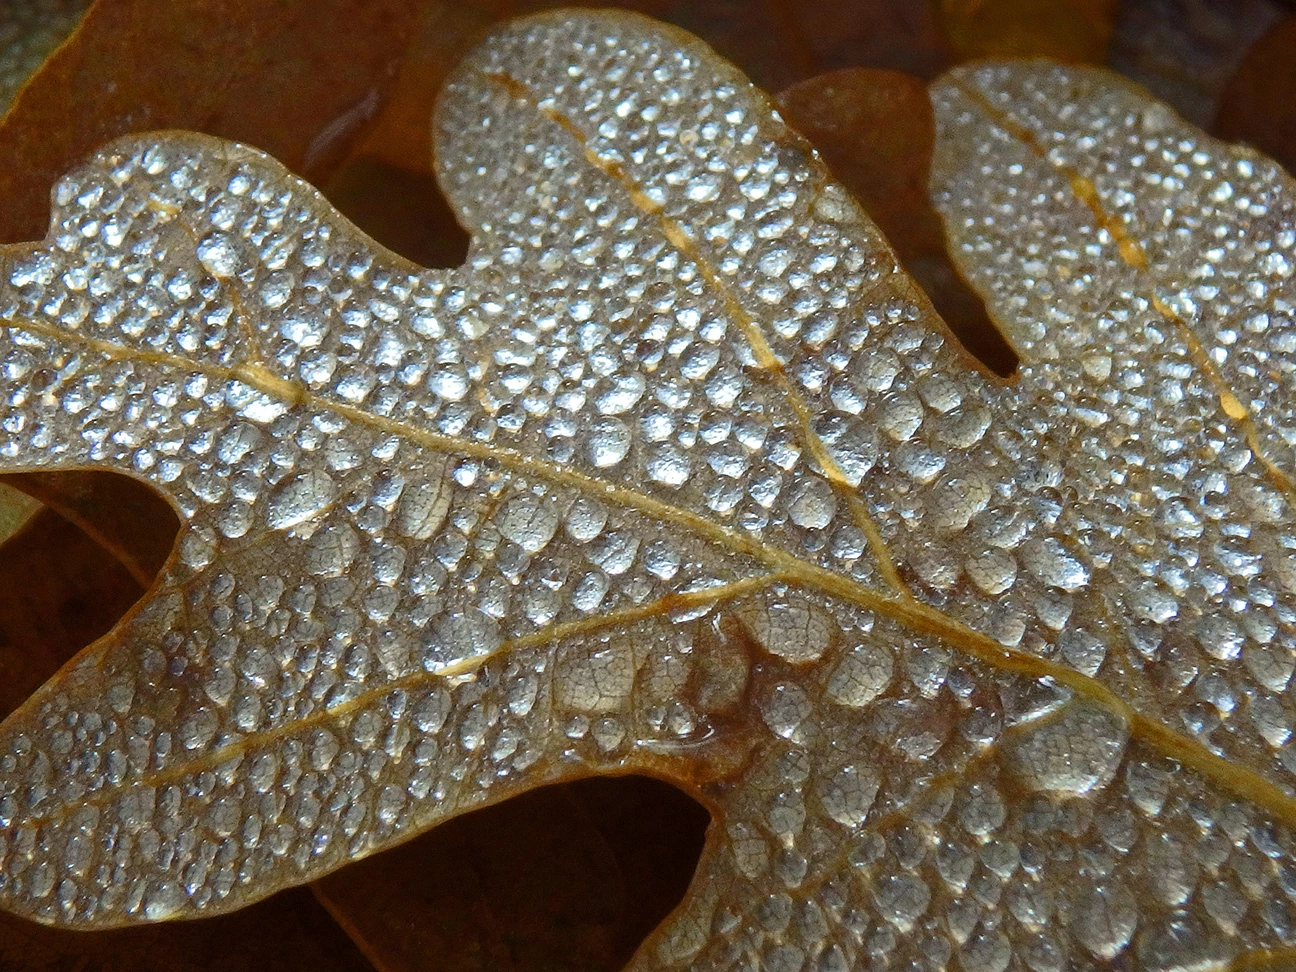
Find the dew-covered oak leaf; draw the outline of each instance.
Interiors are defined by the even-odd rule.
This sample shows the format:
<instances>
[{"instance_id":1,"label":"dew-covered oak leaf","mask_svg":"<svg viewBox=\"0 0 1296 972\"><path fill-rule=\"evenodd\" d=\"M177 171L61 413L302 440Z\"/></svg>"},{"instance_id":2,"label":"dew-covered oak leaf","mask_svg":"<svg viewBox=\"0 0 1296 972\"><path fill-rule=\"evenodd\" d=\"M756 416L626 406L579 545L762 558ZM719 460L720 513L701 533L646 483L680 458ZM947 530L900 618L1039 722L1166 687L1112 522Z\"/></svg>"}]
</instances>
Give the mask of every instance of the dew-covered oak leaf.
<instances>
[{"instance_id":1,"label":"dew-covered oak leaf","mask_svg":"<svg viewBox=\"0 0 1296 972\"><path fill-rule=\"evenodd\" d=\"M60 182L47 241L3 249L0 469L111 469L144 479L170 500L183 522L175 554L142 604L20 708L0 729L0 906L48 922L86 928L224 912L408 838L444 819L556 780L638 771L673 781L706 803L715 819L693 884L677 911L640 947L633 969L866 969L1242 968L1280 961L1296 935L1289 681L1293 669L1290 447L1292 182L1259 156L1217 144L1106 76L1036 64L957 75L937 84L936 196L959 258L1023 356L1015 382L992 378L959 350L862 211L746 79L688 35L633 16L564 12L506 26L460 65L435 118L439 179L474 241L463 268L423 271L368 241L269 157L208 138L172 134L115 143Z\"/></svg>"}]
</instances>

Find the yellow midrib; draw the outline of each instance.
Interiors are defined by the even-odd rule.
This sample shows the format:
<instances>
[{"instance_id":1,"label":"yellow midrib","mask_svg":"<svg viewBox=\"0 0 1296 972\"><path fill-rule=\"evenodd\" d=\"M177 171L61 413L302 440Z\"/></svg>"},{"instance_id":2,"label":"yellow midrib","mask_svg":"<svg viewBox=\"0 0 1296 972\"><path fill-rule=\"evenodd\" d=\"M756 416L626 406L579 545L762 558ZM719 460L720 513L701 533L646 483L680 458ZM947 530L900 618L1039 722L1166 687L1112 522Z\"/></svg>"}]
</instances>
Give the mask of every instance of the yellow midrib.
<instances>
[{"instance_id":1,"label":"yellow midrib","mask_svg":"<svg viewBox=\"0 0 1296 972\"><path fill-rule=\"evenodd\" d=\"M856 525L864 535L884 581L902 597L912 597L912 593L901 578L879 529L838 463L813 428L813 414L811 408L787 375L784 366L769 344L761 328L729 285L716 270L679 223L666 215L663 209L620 164L603 159L590 147L588 135L570 118L553 108L545 106L525 84L504 72L479 74L487 83L494 83L568 134L581 146L583 158L593 167L621 187L633 205L656 223L665 239L696 266L746 340L756 361L756 370L776 386L795 419L800 439L822 471L835 495L845 503Z\"/></svg>"},{"instance_id":2,"label":"yellow midrib","mask_svg":"<svg viewBox=\"0 0 1296 972\"><path fill-rule=\"evenodd\" d=\"M982 92L957 79L951 79L950 83L981 109L999 127L1022 144L1033 154L1064 177L1077 201L1088 209L1098 227L1108 233L1120 259L1141 279L1149 303L1180 335L1193 364L1214 391L1221 411L1236 429L1269 478L1292 504L1296 506L1296 482L1276 464L1263 447L1252 409L1241 402L1188 322L1161 299L1156 291L1157 275L1147 259L1147 249L1122 221L1107 211L1093 182L1078 171L1075 167L1050 156L1032 130L989 101Z\"/></svg>"}]
</instances>

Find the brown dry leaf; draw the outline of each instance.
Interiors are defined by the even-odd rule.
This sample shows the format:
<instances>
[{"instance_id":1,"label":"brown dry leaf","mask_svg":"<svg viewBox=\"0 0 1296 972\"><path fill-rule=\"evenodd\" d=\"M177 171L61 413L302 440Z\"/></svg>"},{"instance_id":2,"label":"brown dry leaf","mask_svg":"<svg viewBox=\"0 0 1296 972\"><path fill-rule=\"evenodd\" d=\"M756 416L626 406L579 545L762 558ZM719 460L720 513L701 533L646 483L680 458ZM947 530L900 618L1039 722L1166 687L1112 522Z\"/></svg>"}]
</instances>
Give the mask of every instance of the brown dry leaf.
<instances>
[{"instance_id":1,"label":"brown dry leaf","mask_svg":"<svg viewBox=\"0 0 1296 972\"><path fill-rule=\"evenodd\" d=\"M1016 369L1016 356L991 323L981 299L969 289L948 258L941 222L930 202L928 184L936 130L926 85L914 77L891 71L861 68L838 71L808 79L779 95L780 110L791 125L810 139L844 187L862 204L896 250L902 266L924 289L942 319L964 347L994 372L1007 377Z\"/></svg>"},{"instance_id":2,"label":"brown dry leaf","mask_svg":"<svg viewBox=\"0 0 1296 972\"><path fill-rule=\"evenodd\" d=\"M89 4L89 0L24 0L0 5L0 116L5 113L22 86L53 50L71 34Z\"/></svg>"},{"instance_id":3,"label":"brown dry leaf","mask_svg":"<svg viewBox=\"0 0 1296 972\"><path fill-rule=\"evenodd\" d=\"M1108 66L1145 87L1194 124L1206 129L1214 118L1220 94L1252 46L1283 14L1273 0L1121 0L1114 36L1109 47Z\"/></svg>"},{"instance_id":4,"label":"brown dry leaf","mask_svg":"<svg viewBox=\"0 0 1296 972\"><path fill-rule=\"evenodd\" d=\"M13 535L41 509L41 504L24 493L0 481L0 545Z\"/></svg>"},{"instance_id":5,"label":"brown dry leaf","mask_svg":"<svg viewBox=\"0 0 1296 972\"><path fill-rule=\"evenodd\" d=\"M53 511L83 532L122 565L143 591L150 585L173 548L178 525L174 512L157 494L130 478L110 473L89 471L69 474L19 473L5 476L3 482Z\"/></svg>"},{"instance_id":6,"label":"brown dry leaf","mask_svg":"<svg viewBox=\"0 0 1296 972\"><path fill-rule=\"evenodd\" d=\"M48 510L37 513L21 530L0 545L0 711L6 714L16 708L80 649L101 635L138 599L143 589L119 562L68 521Z\"/></svg>"},{"instance_id":7,"label":"brown dry leaf","mask_svg":"<svg viewBox=\"0 0 1296 972\"><path fill-rule=\"evenodd\" d=\"M986 58L1047 57L1076 62L1101 63L1105 58L1119 4L1117 0L936 0L941 22L960 60Z\"/></svg>"},{"instance_id":8,"label":"brown dry leaf","mask_svg":"<svg viewBox=\"0 0 1296 972\"><path fill-rule=\"evenodd\" d=\"M1295 185L1261 156L1220 145L1102 74L1035 65L960 72L937 85L936 185L956 251L1023 353L1011 387L969 368L872 224L742 76L689 36L625 15L565 14L509 26L459 68L441 103L436 137L442 185L475 239L464 268L424 272L367 241L281 166L253 150L195 136L119 141L63 180L48 241L6 248L0 455L8 468L108 467L145 477L181 511L182 538L153 598L10 717L0 733L0 901L40 920L90 927L223 912L406 839L444 820L558 780L634 772L659 775L704 798L717 819L685 902L635 955L633 968L862 968L878 960L989 969L1029 966L1257 967L1291 958L1293 918L1282 884L1296 862L1288 690L1293 668L1291 301ZM92 303L76 284L100 280Z\"/></svg>"},{"instance_id":9,"label":"brown dry leaf","mask_svg":"<svg viewBox=\"0 0 1296 972\"><path fill-rule=\"evenodd\" d=\"M1296 172L1296 15L1290 15L1275 24L1250 50L1222 93L1212 130L1221 137L1245 142L1273 157L1291 172Z\"/></svg>"},{"instance_id":10,"label":"brown dry leaf","mask_svg":"<svg viewBox=\"0 0 1296 972\"><path fill-rule=\"evenodd\" d=\"M306 5L248 0L176 4L167 0L127 0L97 3L87 13L71 43L60 48L30 80L0 126L0 240L30 239L42 232L48 220L48 190L58 176L86 154L122 133L169 128L189 128L244 141L270 151L295 170L322 179L347 156L350 144L379 110L384 92L396 70L419 3L414 0L324 0Z\"/></svg>"}]
</instances>

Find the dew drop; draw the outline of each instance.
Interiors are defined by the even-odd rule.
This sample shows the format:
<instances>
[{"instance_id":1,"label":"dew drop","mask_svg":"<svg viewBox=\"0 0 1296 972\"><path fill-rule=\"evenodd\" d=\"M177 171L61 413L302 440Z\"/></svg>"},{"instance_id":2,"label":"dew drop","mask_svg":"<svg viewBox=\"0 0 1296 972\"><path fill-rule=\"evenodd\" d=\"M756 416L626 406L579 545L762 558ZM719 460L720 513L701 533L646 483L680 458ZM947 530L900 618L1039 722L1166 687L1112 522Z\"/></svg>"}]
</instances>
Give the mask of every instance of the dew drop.
<instances>
[{"instance_id":1,"label":"dew drop","mask_svg":"<svg viewBox=\"0 0 1296 972\"><path fill-rule=\"evenodd\" d=\"M672 487L682 486L688 480L690 473L690 463L688 455L676 446L668 443L658 447L645 466L650 480Z\"/></svg>"},{"instance_id":2,"label":"dew drop","mask_svg":"<svg viewBox=\"0 0 1296 972\"><path fill-rule=\"evenodd\" d=\"M186 900L183 891L176 883L170 881L152 882L144 898L144 914L149 921L160 921L172 916L184 906Z\"/></svg>"},{"instance_id":3,"label":"dew drop","mask_svg":"<svg viewBox=\"0 0 1296 972\"><path fill-rule=\"evenodd\" d=\"M793 522L802 528L816 530L825 528L831 523L837 507L837 499L831 486L825 480L814 478L803 481L796 490L788 506L788 513Z\"/></svg>"},{"instance_id":4,"label":"dew drop","mask_svg":"<svg viewBox=\"0 0 1296 972\"><path fill-rule=\"evenodd\" d=\"M462 613L443 613L432 622L422 647L422 667L429 672L438 673L472 659L486 657L497 651L502 643L497 621L475 609Z\"/></svg>"},{"instance_id":5,"label":"dew drop","mask_svg":"<svg viewBox=\"0 0 1296 972\"><path fill-rule=\"evenodd\" d=\"M629 451L631 444L631 436L627 425L618 419L608 418L594 423L588 433L586 445L590 461L597 468L608 468L616 465L622 461Z\"/></svg>"},{"instance_id":6,"label":"dew drop","mask_svg":"<svg viewBox=\"0 0 1296 972\"><path fill-rule=\"evenodd\" d=\"M396 511L394 522L395 529L402 536L421 540L428 539L439 530L445 521L451 502L452 488L441 470L441 474L409 486L402 492Z\"/></svg>"},{"instance_id":7,"label":"dew drop","mask_svg":"<svg viewBox=\"0 0 1296 972\"><path fill-rule=\"evenodd\" d=\"M830 677L826 692L828 698L836 703L854 708L861 708L868 705L884 691L893 677L893 660L891 652L882 647L870 643L857 646L845 653Z\"/></svg>"},{"instance_id":8,"label":"dew drop","mask_svg":"<svg viewBox=\"0 0 1296 972\"><path fill-rule=\"evenodd\" d=\"M931 893L926 883L917 875L902 873L880 877L873 886L873 898L881 916L902 932L907 932L926 911L930 902Z\"/></svg>"},{"instance_id":9,"label":"dew drop","mask_svg":"<svg viewBox=\"0 0 1296 972\"><path fill-rule=\"evenodd\" d=\"M515 543L529 553L536 553L544 549L554 537L560 522L559 514L551 501L533 494L527 494L511 499L505 506L499 518L498 527L502 536Z\"/></svg>"},{"instance_id":10,"label":"dew drop","mask_svg":"<svg viewBox=\"0 0 1296 972\"><path fill-rule=\"evenodd\" d=\"M218 277L232 277L238 272L241 262L238 245L235 239L224 233L212 233L202 239L197 246L196 253L198 259L209 272Z\"/></svg>"},{"instance_id":11,"label":"dew drop","mask_svg":"<svg viewBox=\"0 0 1296 972\"><path fill-rule=\"evenodd\" d=\"M1027 785L1037 790L1083 794L1104 786L1113 778L1124 754L1129 735L1128 725L1117 716L1091 703L1076 701L1040 718L1038 726L1024 730L1027 734L1013 740L1006 751L1012 766Z\"/></svg>"},{"instance_id":12,"label":"dew drop","mask_svg":"<svg viewBox=\"0 0 1296 972\"><path fill-rule=\"evenodd\" d=\"M268 502L267 511L267 523L273 529L288 529L309 519L328 507L337 497L338 489L333 479L323 469L313 469L291 478L277 489Z\"/></svg>"},{"instance_id":13,"label":"dew drop","mask_svg":"<svg viewBox=\"0 0 1296 972\"><path fill-rule=\"evenodd\" d=\"M851 764L840 768L821 782L819 793L821 804L829 817L844 826L854 828L863 824L879 790L879 779L868 767Z\"/></svg>"},{"instance_id":14,"label":"dew drop","mask_svg":"<svg viewBox=\"0 0 1296 972\"><path fill-rule=\"evenodd\" d=\"M757 642L769 652L794 664L803 664L818 660L829 647L835 626L831 618L802 599L794 599L770 604L762 603L741 613L742 618L748 625Z\"/></svg>"},{"instance_id":15,"label":"dew drop","mask_svg":"<svg viewBox=\"0 0 1296 972\"><path fill-rule=\"evenodd\" d=\"M781 682L772 687L760 702L760 711L763 719L771 731L782 738L790 739L794 736L801 725L811 714L811 702L803 689L793 683Z\"/></svg>"},{"instance_id":16,"label":"dew drop","mask_svg":"<svg viewBox=\"0 0 1296 972\"><path fill-rule=\"evenodd\" d=\"M1083 946L1100 959L1109 961L1117 956L1128 944L1137 924L1137 905L1131 892L1120 882L1108 882L1101 886L1086 887L1077 894L1071 924L1072 930Z\"/></svg>"}]
</instances>

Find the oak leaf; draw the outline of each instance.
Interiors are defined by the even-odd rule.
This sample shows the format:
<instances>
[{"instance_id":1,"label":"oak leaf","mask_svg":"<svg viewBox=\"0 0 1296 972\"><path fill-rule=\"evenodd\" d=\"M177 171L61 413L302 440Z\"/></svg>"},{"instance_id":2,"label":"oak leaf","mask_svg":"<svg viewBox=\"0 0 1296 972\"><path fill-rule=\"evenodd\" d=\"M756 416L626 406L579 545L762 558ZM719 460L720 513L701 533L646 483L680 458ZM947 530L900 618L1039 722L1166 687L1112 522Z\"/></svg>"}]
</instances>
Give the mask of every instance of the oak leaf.
<instances>
[{"instance_id":1,"label":"oak leaf","mask_svg":"<svg viewBox=\"0 0 1296 972\"><path fill-rule=\"evenodd\" d=\"M1210 141L1151 100L1099 74L1039 64L962 71L938 83L934 183L956 254L1023 358L1012 385L973 368L867 218L743 76L686 34L628 15L564 14L507 26L460 65L437 109L440 182L474 240L463 268L425 272L367 241L274 160L242 146L178 134L116 142L60 182L47 241L3 250L0 464L5 470L109 468L149 481L181 515L181 540L147 600L8 719L0 732L0 905L46 922L89 928L227 911L391 845L454 815L560 779L633 772L662 776L697 794L716 821L685 902L635 955L634 968L842 969L908 964L990 970L1094 966L1120 957L1143 968L1252 967L1291 956L1290 626L1295 572L1289 532L1292 182L1263 157Z\"/></svg>"}]
</instances>

